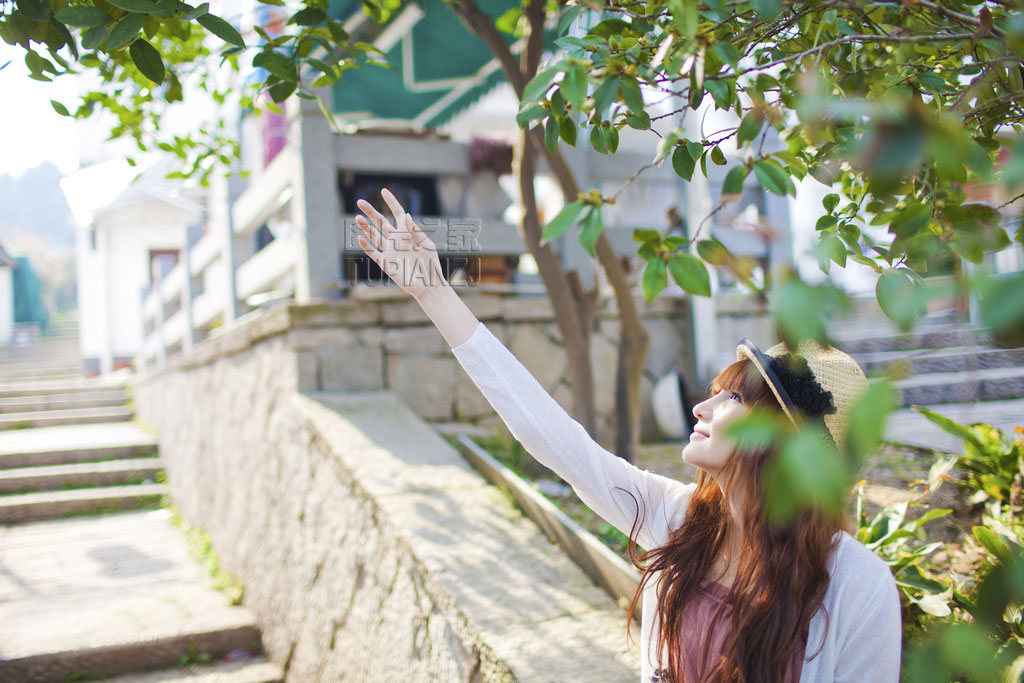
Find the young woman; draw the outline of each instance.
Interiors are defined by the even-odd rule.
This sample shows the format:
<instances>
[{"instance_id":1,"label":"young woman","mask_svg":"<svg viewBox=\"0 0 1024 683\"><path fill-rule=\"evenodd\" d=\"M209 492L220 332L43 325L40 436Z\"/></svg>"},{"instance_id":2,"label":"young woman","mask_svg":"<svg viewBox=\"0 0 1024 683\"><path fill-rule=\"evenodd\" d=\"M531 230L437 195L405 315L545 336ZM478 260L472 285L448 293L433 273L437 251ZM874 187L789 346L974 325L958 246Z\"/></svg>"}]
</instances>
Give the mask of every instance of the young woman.
<instances>
[{"instance_id":1,"label":"young woman","mask_svg":"<svg viewBox=\"0 0 1024 683\"><path fill-rule=\"evenodd\" d=\"M768 521L760 477L778 449L740 447L727 436L727 428L754 406L783 412L791 421L818 421L829 447L843 443L850 405L867 382L852 358L835 349L807 346L799 356L787 356L781 345L763 353L747 341L737 348L738 361L715 378L712 396L693 409L698 423L681 457L698 468L697 483L685 484L639 469L603 449L545 391L509 351L472 313L443 279L435 247L389 191L381 192L395 219L392 223L364 200L357 205L370 218L358 217L360 247L402 288L417 300L451 347L456 358L520 442L537 459L565 479L589 507L648 551L637 558L645 573L630 610L642 599L642 683L717 681L897 681L900 667L901 629L898 594L889 567L846 532L843 517L809 509L783 525Z\"/></svg>"}]
</instances>

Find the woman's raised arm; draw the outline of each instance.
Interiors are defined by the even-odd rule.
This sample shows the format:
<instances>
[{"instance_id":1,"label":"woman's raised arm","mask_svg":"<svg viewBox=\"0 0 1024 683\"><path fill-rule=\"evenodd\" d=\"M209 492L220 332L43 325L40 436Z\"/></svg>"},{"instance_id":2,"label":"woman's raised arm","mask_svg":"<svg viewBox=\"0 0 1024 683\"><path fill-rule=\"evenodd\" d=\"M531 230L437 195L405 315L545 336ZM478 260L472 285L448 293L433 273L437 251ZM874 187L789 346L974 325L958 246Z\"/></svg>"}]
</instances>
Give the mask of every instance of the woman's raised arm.
<instances>
[{"instance_id":1,"label":"woman's raised arm","mask_svg":"<svg viewBox=\"0 0 1024 683\"><path fill-rule=\"evenodd\" d=\"M454 348L468 340L479 323L476 317L445 280L434 243L415 223L390 191L383 189L381 193L395 219L393 224L362 198L356 204L374 222L375 228L362 216L356 216L356 222L366 235L358 238L360 245L371 259L404 290L416 299L450 346Z\"/></svg>"},{"instance_id":2,"label":"woman's raised arm","mask_svg":"<svg viewBox=\"0 0 1024 683\"><path fill-rule=\"evenodd\" d=\"M567 481L589 508L628 535L636 521L638 542L647 549L666 542L669 530L678 527L694 487L639 469L604 449L553 399L518 360L475 316L443 278L433 242L419 229L390 192L381 191L396 220L394 226L365 201L358 204L377 228L361 217L356 219L367 238L360 236L359 245L400 287L416 298L451 347L456 358L511 431L533 457Z\"/></svg>"}]
</instances>

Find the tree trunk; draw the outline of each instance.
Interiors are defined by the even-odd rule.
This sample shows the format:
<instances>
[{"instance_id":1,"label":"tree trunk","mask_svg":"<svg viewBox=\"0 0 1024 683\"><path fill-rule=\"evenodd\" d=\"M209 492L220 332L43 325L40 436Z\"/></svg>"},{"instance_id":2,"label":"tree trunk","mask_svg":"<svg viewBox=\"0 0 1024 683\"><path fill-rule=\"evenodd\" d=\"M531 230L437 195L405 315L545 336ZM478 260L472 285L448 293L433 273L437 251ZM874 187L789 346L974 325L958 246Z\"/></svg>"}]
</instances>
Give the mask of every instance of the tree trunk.
<instances>
[{"instance_id":1,"label":"tree trunk","mask_svg":"<svg viewBox=\"0 0 1024 683\"><path fill-rule=\"evenodd\" d=\"M594 398L592 366L590 362L590 332L596 300L587 297L573 280L576 273L565 273L560 258L549 245L540 246L541 228L534 191L536 171L536 152L528 142L524 130L515 146L514 171L518 182L524 211L520 226L525 244L537 263L539 274L545 286L563 341L566 352L572 400L572 414L592 435L596 427L596 414Z\"/></svg>"},{"instance_id":2,"label":"tree trunk","mask_svg":"<svg viewBox=\"0 0 1024 683\"><path fill-rule=\"evenodd\" d=\"M633 462L639 445L640 431L640 390L650 335L644 329L637 302L630 290L624 269L606 237L603 233L596 244L597 258L613 289L620 316L622 333L619 354L621 372L617 372L616 412L620 417L617 424L617 454ZM489 47L501 65L506 78L520 98L525 85L536 74L543 48L544 0L531 0L525 11L528 22L525 48L518 63L491 19L478 8L473 0L458 0L450 6L463 23ZM577 390L589 392L589 407L593 410L593 382L590 360L589 337L595 305L585 303L590 297L585 296L577 273L564 274L572 287L568 289L573 303L570 330L580 321L581 336L572 340L562 330L568 356L575 405ZM528 131L523 131L517 155L521 162L527 159L526 150L532 147L532 154L543 154L549 168L559 182L566 202L576 201L580 187L561 153L549 151L544 144L540 126ZM540 227L534 200L533 219L523 221L524 239L536 229L537 250L527 241L527 247L534 256L558 318L568 317L555 306L557 296L545 276L545 266L541 264L539 244ZM524 207L528 193L533 201L533 168L527 192L523 192ZM577 379L573 372L585 364L588 371ZM555 288L563 287L564 278L551 277ZM518 173L521 192L527 188L524 177ZM564 273L559 259L556 272ZM592 426L583 423L593 435Z\"/></svg>"}]
</instances>

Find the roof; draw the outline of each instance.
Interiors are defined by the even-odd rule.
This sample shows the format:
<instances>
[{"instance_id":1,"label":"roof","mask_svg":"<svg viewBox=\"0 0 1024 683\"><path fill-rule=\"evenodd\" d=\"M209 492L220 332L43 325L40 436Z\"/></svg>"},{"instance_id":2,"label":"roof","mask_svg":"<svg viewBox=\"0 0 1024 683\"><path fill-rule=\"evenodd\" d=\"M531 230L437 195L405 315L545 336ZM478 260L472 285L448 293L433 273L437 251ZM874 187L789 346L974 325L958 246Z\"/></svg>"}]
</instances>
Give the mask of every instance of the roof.
<instances>
[{"instance_id":1,"label":"roof","mask_svg":"<svg viewBox=\"0 0 1024 683\"><path fill-rule=\"evenodd\" d=\"M446 3L423 0L407 3L383 27L375 25L362 11L362 3L357 0L332 0L329 11L349 28L368 33L364 39L381 49L395 69L372 65L346 71L333 87L333 112L346 121L362 126L393 126L437 128L481 98L486 93L505 80L500 65L484 42L468 31ZM495 18L520 5L519 0L477 0L480 10ZM510 35L502 34L514 53L519 52L520 44Z\"/></svg>"}]
</instances>

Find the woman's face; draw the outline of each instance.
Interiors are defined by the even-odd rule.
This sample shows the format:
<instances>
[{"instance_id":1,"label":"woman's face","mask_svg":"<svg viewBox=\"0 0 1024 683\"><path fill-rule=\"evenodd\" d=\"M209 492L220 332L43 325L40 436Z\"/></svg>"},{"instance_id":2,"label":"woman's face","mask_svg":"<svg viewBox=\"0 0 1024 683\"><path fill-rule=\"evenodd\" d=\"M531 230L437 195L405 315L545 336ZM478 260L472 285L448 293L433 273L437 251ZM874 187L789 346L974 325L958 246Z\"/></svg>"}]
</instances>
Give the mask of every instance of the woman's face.
<instances>
[{"instance_id":1,"label":"woman's face","mask_svg":"<svg viewBox=\"0 0 1024 683\"><path fill-rule=\"evenodd\" d=\"M747 413L747 409L739 394L729 390L720 390L712 396L694 407L693 412L698 422L682 452L684 462L703 469L714 477L719 473L728 460L736 445L725 433L728 426Z\"/></svg>"}]
</instances>

